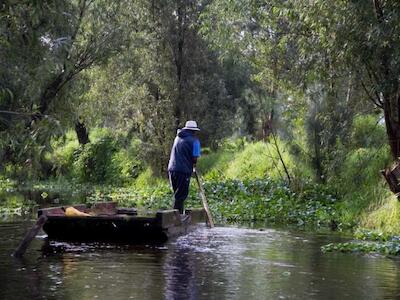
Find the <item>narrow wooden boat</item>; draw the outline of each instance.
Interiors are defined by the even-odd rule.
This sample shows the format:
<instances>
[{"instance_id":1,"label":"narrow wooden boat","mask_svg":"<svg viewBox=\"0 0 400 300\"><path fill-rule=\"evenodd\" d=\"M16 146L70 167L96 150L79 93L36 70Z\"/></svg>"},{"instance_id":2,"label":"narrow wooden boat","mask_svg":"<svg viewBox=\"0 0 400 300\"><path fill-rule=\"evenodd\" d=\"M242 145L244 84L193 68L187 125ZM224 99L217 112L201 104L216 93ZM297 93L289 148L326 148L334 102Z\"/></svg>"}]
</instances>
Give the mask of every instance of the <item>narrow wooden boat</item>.
<instances>
[{"instance_id":1,"label":"narrow wooden boat","mask_svg":"<svg viewBox=\"0 0 400 300\"><path fill-rule=\"evenodd\" d=\"M185 216L181 216L177 210L166 210L149 213L145 215L138 215L136 209L117 208L115 203L109 202L95 204L89 208L85 205L75 205L73 208L88 215L83 216L77 215L70 216L66 214L65 207L55 207L38 210L38 217L45 215L47 219L42 228L48 236L48 240L72 241L81 242L92 241L111 242L134 243L164 243L170 238L187 233L197 223L205 223L206 217L204 209L197 209L187 210Z\"/></svg>"}]
</instances>

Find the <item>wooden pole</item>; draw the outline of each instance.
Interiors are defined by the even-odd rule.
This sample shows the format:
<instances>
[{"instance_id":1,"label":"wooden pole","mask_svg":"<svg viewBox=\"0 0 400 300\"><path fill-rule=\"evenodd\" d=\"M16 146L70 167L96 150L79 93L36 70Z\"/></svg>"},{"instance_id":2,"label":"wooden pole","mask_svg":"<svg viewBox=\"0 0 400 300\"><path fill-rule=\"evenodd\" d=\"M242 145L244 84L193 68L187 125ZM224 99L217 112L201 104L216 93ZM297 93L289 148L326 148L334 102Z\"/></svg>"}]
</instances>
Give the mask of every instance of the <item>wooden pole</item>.
<instances>
[{"instance_id":1,"label":"wooden pole","mask_svg":"<svg viewBox=\"0 0 400 300\"><path fill-rule=\"evenodd\" d=\"M204 208L207 216L208 221L208 225L211 229L212 228L215 226L214 223L208 204L203 187L200 180L199 176L196 170L194 168L194 172L199 188L201 197L203 205Z\"/></svg>"},{"instance_id":2,"label":"wooden pole","mask_svg":"<svg viewBox=\"0 0 400 300\"><path fill-rule=\"evenodd\" d=\"M42 227L47 220L47 216L43 215L41 215L34 226L29 230L22 241L13 254L14 257L18 257L19 258L23 256L34 237L35 237Z\"/></svg>"}]
</instances>

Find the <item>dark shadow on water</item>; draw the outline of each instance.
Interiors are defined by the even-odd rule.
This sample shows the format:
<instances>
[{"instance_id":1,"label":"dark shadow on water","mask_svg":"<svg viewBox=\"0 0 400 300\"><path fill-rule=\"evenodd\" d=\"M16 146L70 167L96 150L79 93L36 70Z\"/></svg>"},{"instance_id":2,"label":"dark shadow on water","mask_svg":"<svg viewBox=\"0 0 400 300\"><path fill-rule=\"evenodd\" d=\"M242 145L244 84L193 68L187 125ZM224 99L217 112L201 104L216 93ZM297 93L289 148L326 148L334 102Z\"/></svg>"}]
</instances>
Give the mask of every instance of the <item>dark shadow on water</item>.
<instances>
[{"instance_id":1,"label":"dark shadow on water","mask_svg":"<svg viewBox=\"0 0 400 300\"><path fill-rule=\"evenodd\" d=\"M191 258L188 252L180 248L176 248L173 252L169 254L166 261L164 265L164 271L166 274L166 280L165 295L166 299L182 300L187 299L198 299L198 292L195 283L195 267L194 262Z\"/></svg>"},{"instance_id":2,"label":"dark shadow on water","mask_svg":"<svg viewBox=\"0 0 400 300\"><path fill-rule=\"evenodd\" d=\"M70 254L72 253L76 254L103 253L110 253L115 252L119 253L130 252L134 252L159 251L165 249L164 244L136 244L134 245L118 243L90 242L85 243L79 242L50 241L46 237L43 240L43 244L41 248L41 256L44 258L53 256L57 257L66 253Z\"/></svg>"}]
</instances>

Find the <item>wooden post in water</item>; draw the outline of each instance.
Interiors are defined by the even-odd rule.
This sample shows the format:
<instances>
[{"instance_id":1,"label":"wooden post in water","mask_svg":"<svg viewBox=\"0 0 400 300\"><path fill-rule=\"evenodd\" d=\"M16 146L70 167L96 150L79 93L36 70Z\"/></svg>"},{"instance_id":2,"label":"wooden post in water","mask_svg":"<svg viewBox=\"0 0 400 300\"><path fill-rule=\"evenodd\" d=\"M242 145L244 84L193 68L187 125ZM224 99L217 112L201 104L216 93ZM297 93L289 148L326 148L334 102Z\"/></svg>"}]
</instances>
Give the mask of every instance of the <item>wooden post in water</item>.
<instances>
[{"instance_id":1,"label":"wooden post in water","mask_svg":"<svg viewBox=\"0 0 400 300\"><path fill-rule=\"evenodd\" d=\"M34 237L35 237L42 227L47 220L47 216L43 214L39 218L34 226L29 230L20 244L15 251L14 250L13 256L19 258L23 256Z\"/></svg>"}]
</instances>

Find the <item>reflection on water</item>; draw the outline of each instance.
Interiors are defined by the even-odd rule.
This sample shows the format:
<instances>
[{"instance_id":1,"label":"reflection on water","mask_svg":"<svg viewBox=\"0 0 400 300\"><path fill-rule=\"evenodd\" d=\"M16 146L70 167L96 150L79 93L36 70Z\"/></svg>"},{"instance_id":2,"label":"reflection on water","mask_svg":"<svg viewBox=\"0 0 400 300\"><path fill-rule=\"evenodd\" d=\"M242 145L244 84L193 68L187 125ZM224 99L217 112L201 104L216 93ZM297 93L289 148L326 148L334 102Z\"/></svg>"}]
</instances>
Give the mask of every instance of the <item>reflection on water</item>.
<instances>
[{"instance_id":1,"label":"reflection on water","mask_svg":"<svg viewBox=\"0 0 400 300\"><path fill-rule=\"evenodd\" d=\"M229 227L220 227L212 229L200 228L161 247L141 246L116 246L112 245L52 243L48 246L43 239L35 239L23 261L10 257L10 253L17 245L29 223L0 223L0 299L291 299L295 298L316 299L371 299L396 298L400 297L400 284L399 280L400 262L396 259L390 259L378 256L372 256L331 253L325 254L320 252L320 245L340 239L340 237L326 234L300 233L269 229L262 231Z\"/></svg>"}]
</instances>

